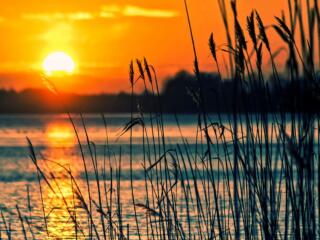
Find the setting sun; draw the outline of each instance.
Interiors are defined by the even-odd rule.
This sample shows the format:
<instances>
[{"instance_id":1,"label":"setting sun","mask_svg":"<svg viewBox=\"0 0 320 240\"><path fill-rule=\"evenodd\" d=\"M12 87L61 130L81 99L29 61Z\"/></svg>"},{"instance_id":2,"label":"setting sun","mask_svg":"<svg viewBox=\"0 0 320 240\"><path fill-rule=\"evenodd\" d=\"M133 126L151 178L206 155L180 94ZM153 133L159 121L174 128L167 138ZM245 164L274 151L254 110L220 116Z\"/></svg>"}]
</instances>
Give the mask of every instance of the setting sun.
<instances>
[{"instance_id":1,"label":"setting sun","mask_svg":"<svg viewBox=\"0 0 320 240\"><path fill-rule=\"evenodd\" d=\"M45 59L43 63L43 68L46 74L48 75L52 75L57 73L60 74L72 74L75 68L75 64L72 58L67 54L63 52L56 52L49 54Z\"/></svg>"}]
</instances>

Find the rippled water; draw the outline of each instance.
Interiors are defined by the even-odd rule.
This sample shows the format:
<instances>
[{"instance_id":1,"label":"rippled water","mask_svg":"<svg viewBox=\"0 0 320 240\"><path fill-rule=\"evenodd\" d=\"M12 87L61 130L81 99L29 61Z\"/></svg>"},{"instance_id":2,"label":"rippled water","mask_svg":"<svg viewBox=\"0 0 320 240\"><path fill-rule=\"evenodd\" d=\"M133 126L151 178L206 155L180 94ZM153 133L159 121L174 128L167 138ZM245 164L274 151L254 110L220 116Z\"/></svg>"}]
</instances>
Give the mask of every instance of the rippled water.
<instances>
[{"instance_id":1,"label":"rippled water","mask_svg":"<svg viewBox=\"0 0 320 240\"><path fill-rule=\"evenodd\" d=\"M42 201L48 216L48 231L53 238L74 239L74 226L65 207L65 201L71 204L75 197L71 189L70 179L66 175L65 171L59 165L70 168L85 196L86 189L84 168L78 142L72 125L67 115L5 115L0 117L0 206L8 226L10 222L12 238L19 240L22 236L22 228L16 208L16 204L24 215L29 216L30 225L35 226L32 231L35 236L41 238L46 235L42 215ZM116 157L111 161L115 168L118 166L118 157L121 150L121 199L123 206L124 222L129 223L133 218L130 187L129 176L129 134L121 134L124 127L130 120L130 115L126 114L120 115L105 115L107 129L101 115L84 115L84 122L90 139L95 145L95 155L101 168L106 157L106 142L108 142L108 151ZM143 155L142 135L140 127L135 127L133 133L133 156L134 160L133 169L134 186L137 193L142 193L144 189L144 174L141 166ZM63 197L57 197L46 184L42 184L43 201L41 200L36 168L29 156L30 152L26 137L30 139L36 151L39 164L45 173L49 175L52 173L58 178L50 180L52 188ZM164 115L166 139L168 146L181 142L181 134L178 130L176 120L173 115ZM188 138L191 144L195 138L197 117L193 115L178 116L184 138ZM75 115L73 117L86 159L90 162L90 156L82 121L80 117ZM89 181L92 186L93 195L97 196L92 164L88 164ZM107 184L110 184L109 160L106 172ZM0 223L2 235L6 235L5 227L1 218ZM137 199L143 203L145 196L137 194ZM83 225L87 223L87 219L83 219ZM24 228L28 228L26 222ZM28 235L32 234L27 230Z\"/></svg>"},{"instance_id":2,"label":"rippled water","mask_svg":"<svg viewBox=\"0 0 320 240\"><path fill-rule=\"evenodd\" d=\"M32 181L36 179L35 170L31 160L30 162L28 145L26 137L30 139L35 149L41 153L41 157L57 161L61 164L70 164L81 176L81 167L78 169L81 157L77 140L73 127L67 115L10 115L6 116L0 116L0 180L3 182L11 182ZM129 152L129 134L121 134L124 127L130 120L130 115L122 114L124 115L109 115L105 116L107 125L108 139L106 137L106 129L102 117L98 115L84 115L84 122L91 142L94 142L98 159L103 160L105 153L105 145L107 140L111 152L118 154L121 147L122 157L122 170L126 171ZM165 132L168 144L175 144L182 141L176 123L174 116L167 115L165 118ZM187 138L192 142L195 137L195 132L197 128L195 124L197 117L192 115L179 116L182 126L183 136ZM136 159L141 161L142 149L142 145L141 128L135 127L133 133L133 154ZM82 144L87 145L84 129L81 120L79 116L73 116L74 121ZM88 148L84 147L85 155L89 155ZM137 160L136 167L140 169L140 164Z\"/></svg>"},{"instance_id":3,"label":"rippled water","mask_svg":"<svg viewBox=\"0 0 320 240\"><path fill-rule=\"evenodd\" d=\"M135 220L132 202L130 178L130 134L122 132L130 118L130 114L114 115L105 115L106 123L100 115L84 115L84 123L78 115L72 116L82 148L79 148L79 142L68 115L0 115L0 208L1 212L0 221L0 238L11 234L12 239L23 239L23 228L29 238L43 239L50 235L50 239L84 239L90 232L87 215L83 203L73 189L78 188L87 201L88 195L86 178L88 178L91 191L91 197L96 201L91 203L95 213L92 220L98 225L96 231L101 232L100 215L96 209L98 198L97 188L92 160L96 162L100 177L105 179L100 187L105 196L110 196L113 191L118 193L121 201L122 221L123 226L130 226L131 239L136 238L135 230L131 230ZM204 146L199 137L198 120L196 115L164 115L166 149L176 148L177 144L188 143L188 150L192 154L198 151L205 155ZM144 153L160 155L159 150L155 148L146 149L147 141L152 145L162 140L157 137L157 127L151 128L150 118L146 125L148 140L142 137L142 128L137 125L133 128L132 139L134 194L136 203L146 203L146 189L143 165ZM41 176L41 189L38 182L39 177L34 163L30 159L30 149L28 145L27 138L31 141L34 148L39 166L48 179L49 184L45 182ZM222 180L217 186L221 199L224 213L226 218L232 218L224 184ZM178 214L179 218L186 221L184 195L181 189L176 189L177 209L182 209ZM145 209L138 208L137 212L140 223L140 233L144 234L151 230L146 229L145 216ZM270 143L274 144L279 132L270 126ZM232 141L232 134L226 130L224 134L225 142ZM115 179L120 166L122 172L118 175L122 185L117 187ZM190 213L191 221L197 221L199 214L195 211ZM222 122L231 128L228 116L222 116ZM70 170L78 185L74 185L66 171ZM191 201L189 209L196 209L195 202ZM217 115L210 118L213 123L218 122ZM81 149L88 165L83 165ZM87 131L91 148L88 147L85 129ZM218 161L213 161L213 168L218 169ZM210 212L214 205L208 205L205 210ZM212 189L208 185L207 194L212 195ZM79 225L75 226L74 221L70 216L74 216ZM189 188L193 189L194 182L188 182ZM233 189L233 181L228 181L229 187ZM207 134L211 136L218 134L212 131ZM270 153L280 150L275 147ZM19 211L24 221L19 220ZM284 214L281 214L280 221L284 220ZM233 232L231 223L228 230ZM46 216L46 223L43 217L43 211ZM258 125L253 124L253 128L258 128ZM241 129L244 136L246 129ZM262 155L265 150L261 147ZM156 125L156 118L152 122ZM286 128L290 129L290 122ZM85 232L78 231L83 228ZM213 144L215 150L217 144ZM224 151L230 151L227 147ZM186 156L182 153L181 158ZM317 130L315 134L317 140ZM151 137L152 132L155 137Z\"/></svg>"}]
</instances>

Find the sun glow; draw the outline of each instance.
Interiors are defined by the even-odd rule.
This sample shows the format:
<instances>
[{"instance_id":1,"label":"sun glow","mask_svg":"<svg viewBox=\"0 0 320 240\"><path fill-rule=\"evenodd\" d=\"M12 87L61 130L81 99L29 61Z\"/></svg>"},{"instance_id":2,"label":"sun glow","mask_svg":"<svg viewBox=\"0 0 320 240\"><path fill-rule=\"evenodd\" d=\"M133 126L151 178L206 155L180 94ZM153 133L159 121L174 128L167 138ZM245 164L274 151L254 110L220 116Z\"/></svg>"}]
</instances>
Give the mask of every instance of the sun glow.
<instances>
[{"instance_id":1,"label":"sun glow","mask_svg":"<svg viewBox=\"0 0 320 240\"><path fill-rule=\"evenodd\" d=\"M47 131L46 138L47 136L48 144L51 146L72 146L74 145L76 140L75 137L73 130L69 125L61 124L57 124L59 123L48 126Z\"/></svg>"},{"instance_id":2,"label":"sun glow","mask_svg":"<svg viewBox=\"0 0 320 240\"><path fill-rule=\"evenodd\" d=\"M53 52L46 57L43 63L43 68L46 74L50 76L52 75L71 74L73 73L75 68L75 64L72 58L67 54L63 52Z\"/></svg>"}]
</instances>

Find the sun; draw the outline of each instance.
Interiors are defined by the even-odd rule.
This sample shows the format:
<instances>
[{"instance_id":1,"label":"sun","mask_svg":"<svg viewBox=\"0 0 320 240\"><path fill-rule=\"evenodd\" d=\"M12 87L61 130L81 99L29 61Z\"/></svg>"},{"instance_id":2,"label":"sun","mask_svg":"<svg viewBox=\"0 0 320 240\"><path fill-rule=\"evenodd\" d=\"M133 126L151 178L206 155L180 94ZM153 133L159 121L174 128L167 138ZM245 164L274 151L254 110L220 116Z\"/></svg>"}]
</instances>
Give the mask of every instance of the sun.
<instances>
[{"instance_id":1,"label":"sun","mask_svg":"<svg viewBox=\"0 0 320 240\"><path fill-rule=\"evenodd\" d=\"M43 68L46 74L50 76L53 75L58 75L71 74L74 72L75 68L75 64L72 58L67 54L63 52L53 52L46 57L43 63Z\"/></svg>"}]
</instances>

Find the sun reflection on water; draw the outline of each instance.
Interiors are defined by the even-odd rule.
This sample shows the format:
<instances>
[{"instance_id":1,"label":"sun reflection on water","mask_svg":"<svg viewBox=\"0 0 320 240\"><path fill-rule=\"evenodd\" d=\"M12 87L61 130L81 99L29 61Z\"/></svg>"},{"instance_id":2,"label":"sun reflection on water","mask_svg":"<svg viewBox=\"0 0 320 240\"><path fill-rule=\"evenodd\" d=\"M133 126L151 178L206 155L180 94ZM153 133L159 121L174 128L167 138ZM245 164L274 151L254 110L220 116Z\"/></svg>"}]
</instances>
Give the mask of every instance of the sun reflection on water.
<instances>
[{"instance_id":1,"label":"sun reflection on water","mask_svg":"<svg viewBox=\"0 0 320 240\"><path fill-rule=\"evenodd\" d=\"M72 183L71 185L71 180L66 177L61 177L59 178L51 179L50 183L52 187L52 189L47 186L44 190L44 201L47 217L47 221L48 233L51 239L70 239L74 238L75 234L75 224L76 214L75 209L76 201L74 197L74 193Z\"/></svg>"},{"instance_id":2,"label":"sun reflection on water","mask_svg":"<svg viewBox=\"0 0 320 240\"><path fill-rule=\"evenodd\" d=\"M70 147L76 144L76 137L74 131L70 125L66 124L61 124L55 123L57 124L50 124L47 128L46 132L46 136L48 143L52 146L66 147Z\"/></svg>"},{"instance_id":3,"label":"sun reflection on water","mask_svg":"<svg viewBox=\"0 0 320 240\"><path fill-rule=\"evenodd\" d=\"M75 234L78 234L77 227L75 223L77 218L76 212L77 206L80 205L75 193L75 187L70 175L67 171L71 171L73 176L77 176L79 173L78 165L72 157L66 155L65 148L73 147L76 143L76 138L71 125L55 123L48 125L45 136L50 149L50 161L45 161L45 166L49 184L46 184L43 190L43 198L47 220L47 228L49 239L71 239L80 238Z\"/></svg>"}]
</instances>

